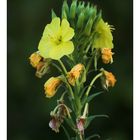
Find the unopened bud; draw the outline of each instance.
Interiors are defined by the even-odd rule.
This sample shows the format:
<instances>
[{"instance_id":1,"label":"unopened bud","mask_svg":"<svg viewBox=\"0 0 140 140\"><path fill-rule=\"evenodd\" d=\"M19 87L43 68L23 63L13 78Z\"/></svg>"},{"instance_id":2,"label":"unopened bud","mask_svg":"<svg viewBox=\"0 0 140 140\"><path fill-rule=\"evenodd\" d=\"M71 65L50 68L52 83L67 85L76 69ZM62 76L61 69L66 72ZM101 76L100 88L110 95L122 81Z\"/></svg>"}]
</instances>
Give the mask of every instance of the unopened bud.
<instances>
[{"instance_id":1,"label":"unopened bud","mask_svg":"<svg viewBox=\"0 0 140 140\"><path fill-rule=\"evenodd\" d=\"M85 3L83 2L79 2L77 10L77 13L80 14L81 12L82 11L83 11Z\"/></svg>"},{"instance_id":2,"label":"unopened bud","mask_svg":"<svg viewBox=\"0 0 140 140\"><path fill-rule=\"evenodd\" d=\"M87 23L85 29L85 33L88 37L90 35L93 24L94 19L90 18Z\"/></svg>"},{"instance_id":3,"label":"unopened bud","mask_svg":"<svg viewBox=\"0 0 140 140\"><path fill-rule=\"evenodd\" d=\"M77 28L82 28L84 23L84 17L85 19L84 12L81 12L78 18L77 24Z\"/></svg>"},{"instance_id":4,"label":"unopened bud","mask_svg":"<svg viewBox=\"0 0 140 140\"><path fill-rule=\"evenodd\" d=\"M70 8L70 18L73 19L75 18L76 13L77 1L78 0L73 0L73 1Z\"/></svg>"},{"instance_id":5,"label":"unopened bud","mask_svg":"<svg viewBox=\"0 0 140 140\"><path fill-rule=\"evenodd\" d=\"M62 19L67 19L67 15L65 11L66 10L62 11Z\"/></svg>"},{"instance_id":6,"label":"unopened bud","mask_svg":"<svg viewBox=\"0 0 140 140\"><path fill-rule=\"evenodd\" d=\"M67 3L67 0L64 0L62 8L62 12L65 11L68 16L69 14L69 7Z\"/></svg>"}]
</instances>

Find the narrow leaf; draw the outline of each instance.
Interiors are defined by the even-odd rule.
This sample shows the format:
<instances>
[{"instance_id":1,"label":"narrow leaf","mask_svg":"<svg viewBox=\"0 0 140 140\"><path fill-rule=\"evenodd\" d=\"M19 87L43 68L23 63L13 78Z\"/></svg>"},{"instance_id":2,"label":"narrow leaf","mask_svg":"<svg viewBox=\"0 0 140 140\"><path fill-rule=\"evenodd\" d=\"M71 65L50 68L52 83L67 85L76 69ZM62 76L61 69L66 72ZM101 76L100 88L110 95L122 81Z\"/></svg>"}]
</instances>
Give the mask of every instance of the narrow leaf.
<instances>
[{"instance_id":1,"label":"narrow leaf","mask_svg":"<svg viewBox=\"0 0 140 140\"><path fill-rule=\"evenodd\" d=\"M109 118L109 116L107 115L95 115L88 117L86 121L85 128L86 129L95 118L100 118L104 117L105 118Z\"/></svg>"},{"instance_id":2,"label":"narrow leaf","mask_svg":"<svg viewBox=\"0 0 140 140\"><path fill-rule=\"evenodd\" d=\"M99 95L103 93L103 91L99 91L101 92L94 93L93 95L90 95L87 99L88 104L92 99Z\"/></svg>"},{"instance_id":3,"label":"narrow leaf","mask_svg":"<svg viewBox=\"0 0 140 140\"><path fill-rule=\"evenodd\" d=\"M62 128L63 128L68 140L71 140L70 136L68 132L64 126L62 124Z\"/></svg>"},{"instance_id":4,"label":"narrow leaf","mask_svg":"<svg viewBox=\"0 0 140 140\"><path fill-rule=\"evenodd\" d=\"M91 139L96 137L99 138L100 138L100 135L96 134L94 134L90 136L85 140L91 140Z\"/></svg>"}]
</instances>

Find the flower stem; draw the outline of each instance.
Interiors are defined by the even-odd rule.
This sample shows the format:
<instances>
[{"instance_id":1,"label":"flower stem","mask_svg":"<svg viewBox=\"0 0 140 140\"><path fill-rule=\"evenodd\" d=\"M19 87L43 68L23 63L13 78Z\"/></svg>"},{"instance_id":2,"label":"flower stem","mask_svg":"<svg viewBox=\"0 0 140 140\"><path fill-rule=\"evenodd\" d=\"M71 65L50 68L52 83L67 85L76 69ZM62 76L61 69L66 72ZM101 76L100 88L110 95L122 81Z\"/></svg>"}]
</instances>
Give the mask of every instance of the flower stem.
<instances>
[{"instance_id":1,"label":"flower stem","mask_svg":"<svg viewBox=\"0 0 140 140\"><path fill-rule=\"evenodd\" d=\"M60 64L64 72L65 76L67 75L67 71L62 61L60 60L57 61L60 63Z\"/></svg>"},{"instance_id":2,"label":"flower stem","mask_svg":"<svg viewBox=\"0 0 140 140\"><path fill-rule=\"evenodd\" d=\"M86 92L86 96L88 96L91 89L94 83L98 78L102 76L102 73L100 73L94 77L89 86Z\"/></svg>"},{"instance_id":3,"label":"flower stem","mask_svg":"<svg viewBox=\"0 0 140 140\"><path fill-rule=\"evenodd\" d=\"M67 71L62 61L60 60L57 61L60 63L60 64L64 72L65 77L67 82L67 85L71 94L71 95L74 100L74 96L73 91L71 87L68 82L66 77L68 72Z\"/></svg>"},{"instance_id":4,"label":"flower stem","mask_svg":"<svg viewBox=\"0 0 140 140\"><path fill-rule=\"evenodd\" d=\"M88 103L86 103L83 115L84 116L81 116L85 118L88 112Z\"/></svg>"}]
</instances>

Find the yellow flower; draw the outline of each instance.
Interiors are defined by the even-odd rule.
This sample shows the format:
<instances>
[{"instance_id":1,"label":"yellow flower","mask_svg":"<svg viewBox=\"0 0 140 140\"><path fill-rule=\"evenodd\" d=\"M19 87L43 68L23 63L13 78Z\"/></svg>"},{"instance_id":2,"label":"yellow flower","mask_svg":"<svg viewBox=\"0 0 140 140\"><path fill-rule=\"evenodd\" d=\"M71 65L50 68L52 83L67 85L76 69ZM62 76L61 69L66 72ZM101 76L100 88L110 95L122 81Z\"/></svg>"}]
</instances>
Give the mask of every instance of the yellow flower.
<instances>
[{"instance_id":1,"label":"yellow flower","mask_svg":"<svg viewBox=\"0 0 140 140\"><path fill-rule=\"evenodd\" d=\"M47 58L51 58L57 60L58 60L65 55L71 54L72 53L74 49L74 45L72 41L70 41L73 37L74 36L74 32L73 28L70 27L69 22L65 19L64 18L60 24L60 18L54 18L50 24L47 24L43 33L43 35L39 43L39 44L38 48L42 57Z\"/></svg>"},{"instance_id":2,"label":"yellow flower","mask_svg":"<svg viewBox=\"0 0 140 140\"><path fill-rule=\"evenodd\" d=\"M112 52L110 48L102 48L101 51L102 59L103 63L108 64L108 63L112 63L113 61L113 57L111 56L115 53Z\"/></svg>"},{"instance_id":3,"label":"yellow flower","mask_svg":"<svg viewBox=\"0 0 140 140\"><path fill-rule=\"evenodd\" d=\"M103 74L102 81L103 87L107 89L109 87L114 87L115 84L117 80L116 79L114 75L110 72L103 70Z\"/></svg>"},{"instance_id":4,"label":"yellow flower","mask_svg":"<svg viewBox=\"0 0 140 140\"><path fill-rule=\"evenodd\" d=\"M32 54L31 54L30 58L29 56L30 64L35 68L37 68L37 66L40 62L42 59L43 58L39 55L40 54L36 52Z\"/></svg>"},{"instance_id":5,"label":"yellow flower","mask_svg":"<svg viewBox=\"0 0 140 140\"><path fill-rule=\"evenodd\" d=\"M44 85L44 89L45 91L46 97L50 98L54 96L56 92L58 87L61 83L61 82L60 78L56 77L50 77L52 78L48 79Z\"/></svg>"},{"instance_id":6,"label":"yellow flower","mask_svg":"<svg viewBox=\"0 0 140 140\"><path fill-rule=\"evenodd\" d=\"M67 79L68 77L68 82L73 86L74 86L76 81L80 76L82 72L84 69L84 65L82 64L78 64L76 65L72 68L70 72L68 72Z\"/></svg>"},{"instance_id":7,"label":"yellow flower","mask_svg":"<svg viewBox=\"0 0 140 140\"><path fill-rule=\"evenodd\" d=\"M94 48L113 48L113 42L112 44L113 38L111 31L115 28L113 28L109 25L102 20L104 19L101 19L97 25L95 29L95 33L96 32L99 34L97 38L94 40L93 45Z\"/></svg>"}]
</instances>

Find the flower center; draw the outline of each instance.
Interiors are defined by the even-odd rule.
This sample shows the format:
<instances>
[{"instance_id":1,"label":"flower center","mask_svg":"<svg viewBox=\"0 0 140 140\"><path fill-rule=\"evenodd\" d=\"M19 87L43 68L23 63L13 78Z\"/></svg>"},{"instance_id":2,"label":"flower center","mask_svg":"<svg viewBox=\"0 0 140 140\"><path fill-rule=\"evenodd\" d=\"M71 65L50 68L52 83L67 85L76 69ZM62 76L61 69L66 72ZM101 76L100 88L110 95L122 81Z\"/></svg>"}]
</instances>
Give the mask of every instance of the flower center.
<instances>
[{"instance_id":1,"label":"flower center","mask_svg":"<svg viewBox=\"0 0 140 140\"><path fill-rule=\"evenodd\" d=\"M62 36L59 36L56 41L56 44L59 45L61 44L62 40Z\"/></svg>"}]
</instances>

